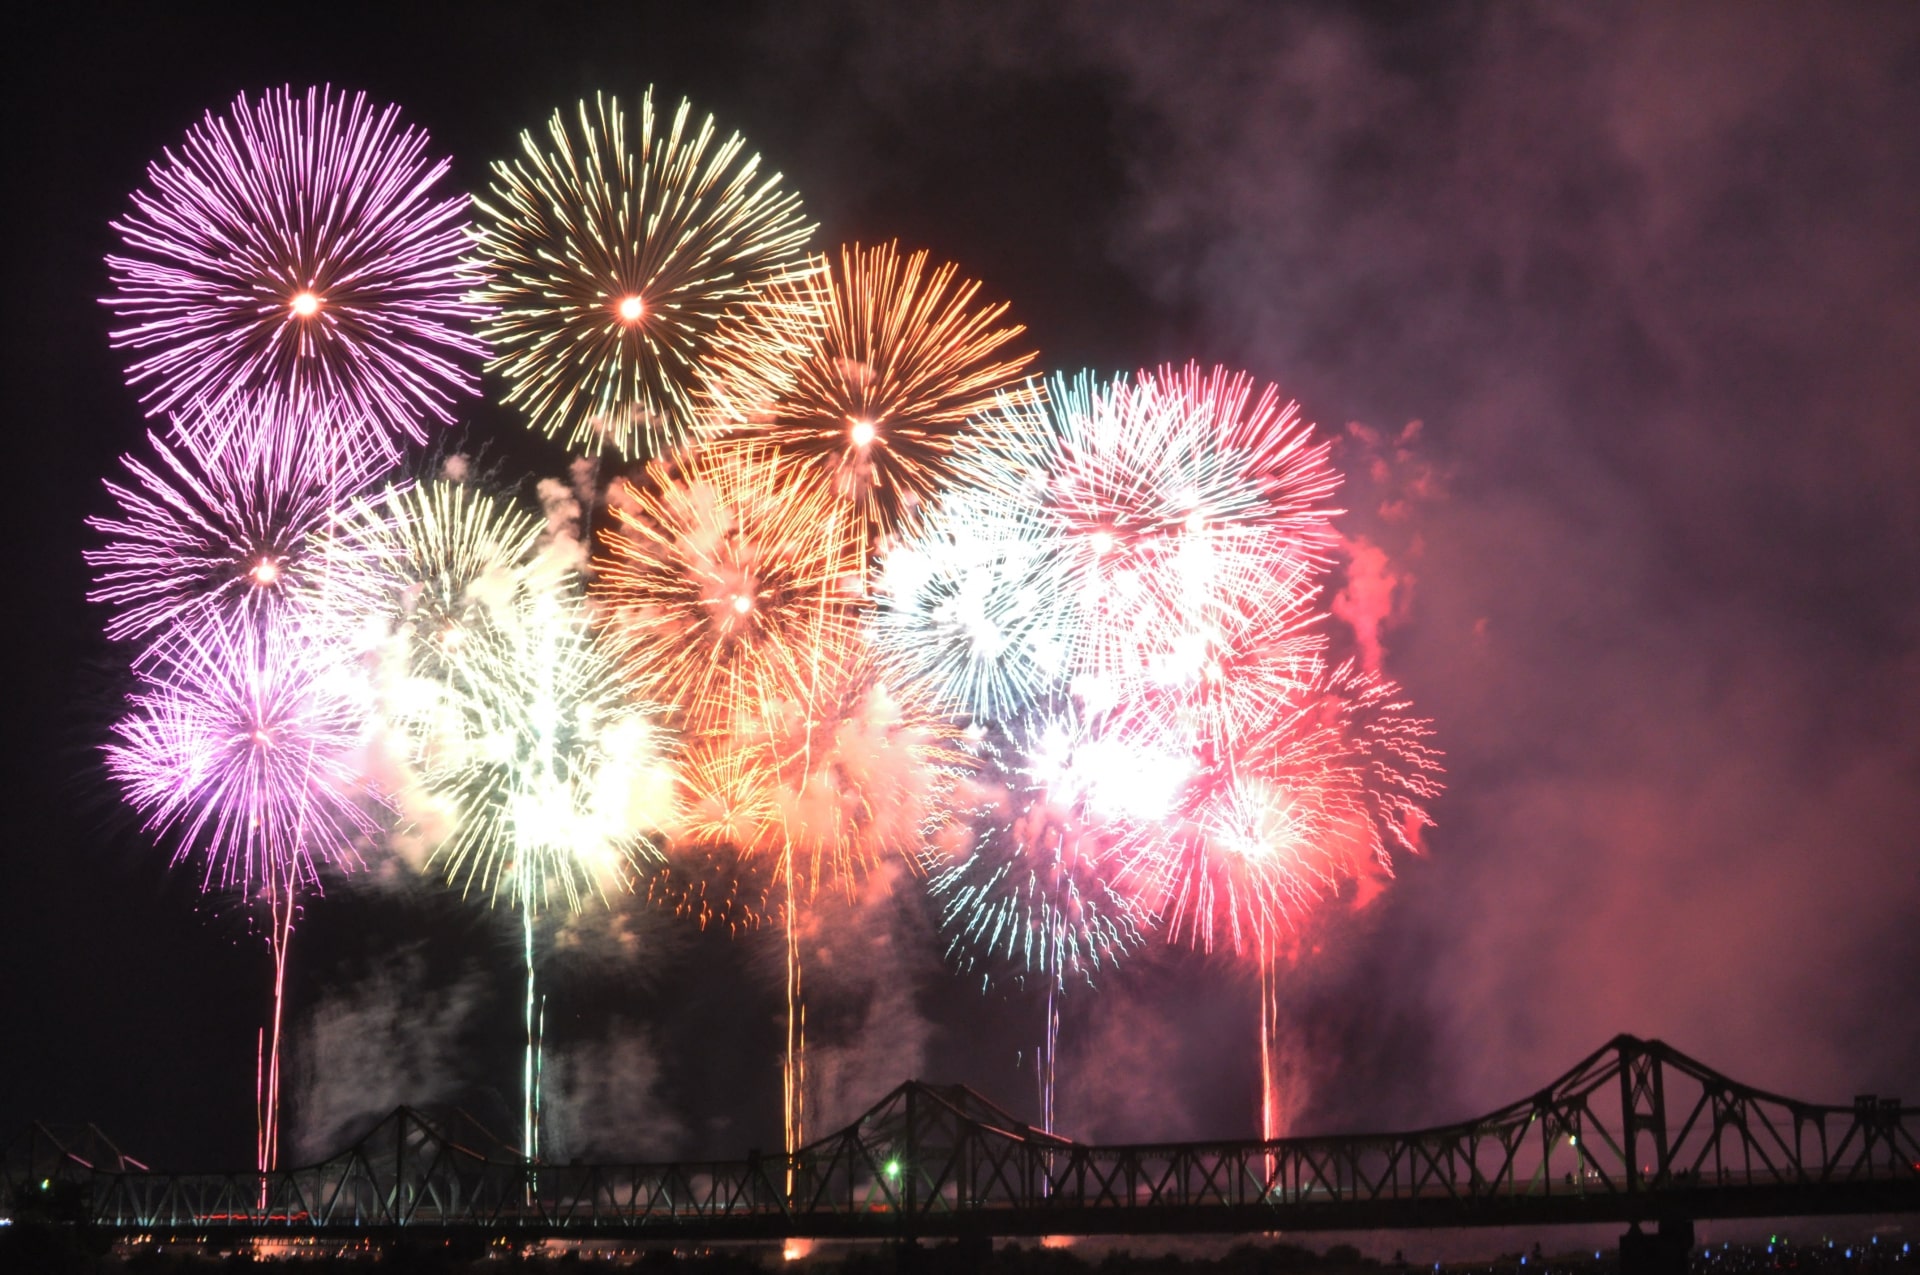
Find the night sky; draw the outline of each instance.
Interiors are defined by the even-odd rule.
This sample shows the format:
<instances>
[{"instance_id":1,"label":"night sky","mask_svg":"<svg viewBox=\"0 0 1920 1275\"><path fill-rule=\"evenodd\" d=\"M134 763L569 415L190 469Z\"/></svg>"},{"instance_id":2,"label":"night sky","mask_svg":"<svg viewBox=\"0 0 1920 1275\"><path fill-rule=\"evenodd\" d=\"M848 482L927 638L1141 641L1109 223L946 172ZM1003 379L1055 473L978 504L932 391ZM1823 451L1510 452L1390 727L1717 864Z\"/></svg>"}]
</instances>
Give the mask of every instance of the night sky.
<instances>
[{"instance_id":1,"label":"night sky","mask_svg":"<svg viewBox=\"0 0 1920 1275\"><path fill-rule=\"evenodd\" d=\"M1428 851L1365 909L1337 903L1306 930L1283 993L1296 1129L1382 1129L1463 1117L1531 1092L1618 1031L1659 1037L1748 1083L1820 1102L1871 1090L1920 1100L1920 9L1910 6L1003 4L51 6L8 31L5 333L7 822L0 836L0 1138L32 1120L92 1121L151 1164L250 1165L255 1031L268 1010L268 949L231 902L202 896L118 805L97 756L127 683L86 593L84 518L108 508L102 483L146 426L107 340L105 252L147 163L238 92L328 82L400 104L472 191L523 130L593 91L687 97L747 138L804 198L821 246L894 238L959 262L1027 325L1047 370L1112 372L1197 358L1274 380L1341 444L1351 605L1448 750L1449 782ZM779 1146L779 944L699 933L629 905L551 934L554 1145L649 1156ZM294 936L289 1142L304 1155L398 1101L463 1108L508 1139L517 1113L518 975L511 917L394 881L333 887ZM978 991L946 970L909 881L894 900L826 910L808 972L822 1132L910 1074L962 1082L1031 1115L1035 998ZM1243 1136L1258 1128L1253 980L1229 961L1155 950L1066 1009L1059 1124L1077 1138ZM509 478L562 474L567 458L476 399L443 447L476 453Z\"/></svg>"}]
</instances>

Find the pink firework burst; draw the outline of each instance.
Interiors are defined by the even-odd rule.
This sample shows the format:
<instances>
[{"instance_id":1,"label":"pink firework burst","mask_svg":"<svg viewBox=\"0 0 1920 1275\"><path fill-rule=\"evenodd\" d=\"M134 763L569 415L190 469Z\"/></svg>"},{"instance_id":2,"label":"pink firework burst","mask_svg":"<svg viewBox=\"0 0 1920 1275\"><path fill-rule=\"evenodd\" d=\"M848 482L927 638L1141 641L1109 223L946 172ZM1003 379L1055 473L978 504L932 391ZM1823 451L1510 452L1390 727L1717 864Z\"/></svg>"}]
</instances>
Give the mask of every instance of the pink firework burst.
<instances>
[{"instance_id":1,"label":"pink firework burst","mask_svg":"<svg viewBox=\"0 0 1920 1275\"><path fill-rule=\"evenodd\" d=\"M1311 910L1349 886L1364 901L1392 874L1393 852L1419 852L1421 832L1432 823L1425 805L1441 795L1441 754L1431 746L1431 722L1413 715L1397 684L1348 663L1329 669L1322 663L1297 682L1290 701L1274 700L1271 715L1262 725L1228 735L1182 728L1163 718L1157 730L1190 757L1188 774L1167 824L1123 847L1120 880L1154 901L1170 940L1270 960Z\"/></svg>"},{"instance_id":2,"label":"pink firework burst","mask_svg":"<svg viewBox=\"0 0 1920 1275\"><path fill-rule=\"evenodd\" d=\"M203 888L238 889L247 896L317 881L316 864L355 865L358 843L375 830L375 802L356 765L364 723L363 704L351 673L273 623L236 622L183 629L157 652L105 752L108 767L150 833L175 839L175 862L197 859L204 863Z\"/></svg>"},{"instance_id":3,"label":"pink firework burst","mask_svg":"<svg viewBox=\"0 0 1920 1275\"><path fill-rule=\"evenodd\" d=\"M483 310L467 298L479 278L464 262L467 197L431 195L449 161L428 156L426 132L401 122L397 107L377 107L364 96L314 87L299 96L284 88L236 98L228 114L207 116L148 170L148 186L133 193L133 211L115 223L126 251L107 257L114 292L103 301L127 325L111 333L113 344L138 354L127 373L151 416L176 411L201 400L218 405L237 393L343 399L393 431L421 440L424 420L450 421L453 396L477 389L477 377L464 361L484 348L466 328Z\"/></svg>"},{"instance_id":4,"label":"pink firework burst","mask_svg":"<svg viewBox=\"0 0 1920 1275\"><path fill-rule=\"evenodd\" d=\"M364 490L387 467L388 455L372 432L337 409L308 410L282 400L234 400L221 412L202 411L176 419L172 438L150 434L153 458L124 457L128 480L106 484L117 506L112 515L88 520L107 542L83 555L96 574L91 599L112 608L108 637L155 644L180 627L280 612L302 586L310 584L310 539L350 497Z\"/></svg>"},{"instance_id":5,"label":"pink firework burst","mask_svg":"<svg viewBox=\"0 0 1920 1275\"><path fill-rule=\"evenodd\" d=\"M321 863L351 869L358 861L357 846L375 831L377 800L362 781L358 757L365 711L351 672L268 615L216 617L177 631L150 652L129 712L114 728L114 741L104 748L108 768L154 837L174 839L174 861L200 860L202 890L232 889L266 918L274 965L272 1026L263 1032L262 1072L258 1093L258 1166L264 1171L278 1163L282 1025L287 955L301 895L318 890Z\"/></svg>"},{"instance_id":6,"label":"pink firework burst","mask_svg":"<svg viewBox=\"0 0 1920 1275\"><path fill-rule=\"evenodd\" d=\"M962 466L963 476L1012 507L1031 507L1046 527L1068 588L1061 604L1074 612L1072 662L1079 689L1096 710L1129 698L1168 661L1185 659L1194 633L1237 628L1270 612L1292 613L1333 551L1330 499L1340 480L1328 463L1328 448L1275 389L1240 373L1189 364L1098 384L1091 377L1055 378L1037 404L1006 400Z\"/></svg>"}]
</instances>

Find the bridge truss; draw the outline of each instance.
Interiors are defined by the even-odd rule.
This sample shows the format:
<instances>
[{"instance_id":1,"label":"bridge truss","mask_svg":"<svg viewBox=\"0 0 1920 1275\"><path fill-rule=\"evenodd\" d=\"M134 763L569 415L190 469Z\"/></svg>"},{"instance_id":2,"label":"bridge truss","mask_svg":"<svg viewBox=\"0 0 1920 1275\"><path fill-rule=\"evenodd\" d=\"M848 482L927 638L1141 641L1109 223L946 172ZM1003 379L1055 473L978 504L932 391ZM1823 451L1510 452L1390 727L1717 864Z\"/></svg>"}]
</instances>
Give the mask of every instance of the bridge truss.
<instances>
[{"instance_id":1,"label":"bridge truss","mask_svg":"<svg viewBox=\"0 0 1920 1275\"><path fill-rule=\"evenodd\" d=\"M118 1157L95 1163L73 1155L28 1167L43 1182L59 1179L95 1226L118 1233L203 1237L457 1232L524 1239L558 1236L704 1242L791 1237L953 1237L1278 1231L1651 1221L1854 1213L1920 1213L1920 1108L1866 1095L1845 1106L1802 1103L1737 1083L1661 1043L1621 1035L1534 1095L1472 1121L1406 1133L1220 1142L1092 1146L1042 1134L964 1087L905 1083L845 1129L792 1154L730 1161L559 1166L509 1160L461 1145L416 1112L402 1107L337 1155L309 1167L271 1173L159 1174ZM10 1164L16 1210L31 1204L31 1184Z\"/></svg>"}]
</instances>

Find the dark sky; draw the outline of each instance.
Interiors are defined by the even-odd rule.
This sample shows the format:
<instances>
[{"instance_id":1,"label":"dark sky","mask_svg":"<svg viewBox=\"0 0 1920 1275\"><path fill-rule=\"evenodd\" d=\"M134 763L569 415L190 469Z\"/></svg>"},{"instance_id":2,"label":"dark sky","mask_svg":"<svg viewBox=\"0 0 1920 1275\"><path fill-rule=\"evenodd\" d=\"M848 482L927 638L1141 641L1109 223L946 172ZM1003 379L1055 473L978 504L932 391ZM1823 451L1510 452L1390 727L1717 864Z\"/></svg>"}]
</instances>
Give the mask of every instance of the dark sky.
<instances>
[{"instance_id":1,"label":"dark sky","mask_svg":"<svg viewBox=\"0 0 1920 1275\"><path fill-rule=\"evenodd\" d=\"M1147 4L51 6L9 36L5 357L9 816L0 840L0 1136L35 1118L95 1121L148 1161L239 1166L249 1162L254 1031L266 1010L267 953L232 907L200 897L121 813L94 759L124 682L85 593L83 521L144 424L106 341L104 252L147 161L239 91L328 81L401 104L473 189L524 128L591 92L684 94L750 139L805 197L822 243L893 237L953 259L1015 305L1049 369L1116 371L1170 360L1224 362L1278 382L1342 442L1349 538L1364 545L1387 668L1437 721L1451 771L1429 852L1367 909L1324 917L1285 989L1300 1128L1376 1128L1461 1117L1529 1092L1619 1030L1658 1036L1751 1083L1821 1101L1872 1089L1920 1098L1920 79L1920 12L1909 5L1247 5ZM778 1145L776 954L631 912L571 928L552 967L557 1138L579 1145L591 1125L647 1153ZM295 946L296 1143L309 1150L381 1104L455 1101L511 1133L515 961L505 920L426 891L340 888L314 906ZM1060 1114L1067 1133L1108 1138L1249 1133L1256 1124L1252 986L1229 964L1155 953L1068 1008ZM814 1023L830 1112L865 1104L911 1070L1030 1108L1034 1002L978 995L944 972L910 898L822 920ZM515 468L564 465L479 403L460 437Z\"/></svg>"}]
</instances>

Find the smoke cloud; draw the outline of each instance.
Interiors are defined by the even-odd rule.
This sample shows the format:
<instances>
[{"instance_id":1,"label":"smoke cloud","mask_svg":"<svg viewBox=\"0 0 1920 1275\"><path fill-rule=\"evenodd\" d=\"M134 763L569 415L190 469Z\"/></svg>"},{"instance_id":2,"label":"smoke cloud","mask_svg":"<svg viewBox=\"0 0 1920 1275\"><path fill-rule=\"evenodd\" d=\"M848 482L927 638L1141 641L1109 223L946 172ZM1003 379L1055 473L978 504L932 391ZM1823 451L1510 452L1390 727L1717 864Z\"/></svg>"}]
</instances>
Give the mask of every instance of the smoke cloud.
<instances>
[{"instance_id":1,"label":"smoke cloud","mask_svg":"<svg viewBox=\"0 0 1920 1275\"><path fill-rule=\"evenodd\" d=\"M400 1105L422 1106L449 1099L463 1087L461 1036L484 997L480 978L471 975L447 987L431 987L420 943L405 947L354 984L322 998L294 1033L292 1144L297 1162L306 1163L332 1153Z\"/></svg>"},{"instance_id":2,"label":"smoke cloud","mask_svg":"<svg viewBox=\"0 0 1920 1275\"><path fill-rule=\"evenodd\" d=\"M1350 627L1364 667L1371 672L1381 672L1385 655L1382 633L1402 616L1414 581L1395 567L1385 550L1362 535L1342 538L1341 547L1347 559L1345 584L1335 594L1329 607L1332 615Z\"/></svg>"},{"instance_id":3,"label":"smoke cloud","mask_svg":"<svg viewBox=\"0 0 1920 1275\"><path fill-rule=\"evenodd\" d=\"M1370 467L1349 472L1351 572L1338 605L1358 640L1438 723L1452 774L1428 860L1390 891L1345 994L1348 1044L1369 1057L1394 1053L1385 1024L1425 1026L1398 1039L1400 1075L1450 1118L1529 1092L1618 1030L1660 1037L1754 1083L1818 1100L1920 1084L1920 887L1912 835L1920 806L1920 595L1900 582L1920 579L1919 242L1911 232L1920 168L1908 121L1920 117L1920 14L1895 6L1813 11L1790 5L1509 7L1396 14L1220 3L1146 5L847 7L845 65L868 102L907 112L1044 85L1105 118L1117 191L1103 222L1074 228L1191 331L1153 357L1220 359L1279 382L1321 420L1411 421L1444 499L1373 498ZM1122 1103L1142 1034L1112 1027L1088 1053L1105 1102ZM1319 1086L1314 1101L1345 1110L1343 1086L1380 1083L1378 1068ZM1140 1101L1130 1133L1153 1132L1165 1109ZM1401 573L1418 544L1419 596L1406 606Z\"/></svg>"},{"instance_id":4,"label":"smoke cloud","mask_svg":"<svg viewBox=\"0 0 1920 1275\"><path fill-rule=\"evenodd\" d=\"M640 1026L616 1018L604 1038L546 1051L542 1089L542 1154L550 1161L663 1160L678 1154L687 1133L684 1124L660 1095L661 1065L646 1033Z\"/></svg>"},{"instance_id":5,"label":"smoke cloud","mask_svg":"<svg viewBox=\"0 0 1920 1275\"><path fill-rule=\"evenodd\" d=\"M897 864L873 873L853 900L827 892L802 913L801 949L807 1018L806 1135L809 1141L847 1126L903 1080L924 1075L932 1029L917 1003L918 983L935 967L933 938L903 892L916 888Z\"/></svg>"}]
</instances>

